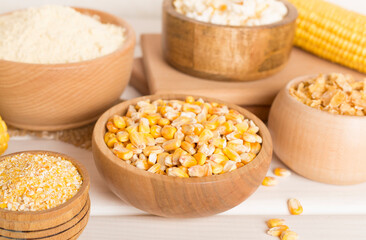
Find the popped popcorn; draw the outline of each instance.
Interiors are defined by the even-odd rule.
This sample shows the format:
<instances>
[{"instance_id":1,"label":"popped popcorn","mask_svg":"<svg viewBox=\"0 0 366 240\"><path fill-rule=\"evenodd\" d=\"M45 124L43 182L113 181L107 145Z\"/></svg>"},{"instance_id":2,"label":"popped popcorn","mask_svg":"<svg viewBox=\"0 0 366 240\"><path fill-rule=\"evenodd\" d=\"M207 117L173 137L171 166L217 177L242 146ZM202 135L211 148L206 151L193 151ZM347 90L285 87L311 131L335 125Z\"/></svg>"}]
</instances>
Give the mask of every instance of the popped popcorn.
<instances>
[{"instance_id":1,"label":"popped popcorn","mask_svg":"<svg viewBox=\"0 0 366 240\"><path fill-rule=\"evenodd\" d=\"M270 24L281 21L288 13L288 9L283 2L276 0L174 0L173 4L177 12L178 12L190 18L192 18L202 22L206 22L220 25L241 26L254 26Z\"/></svg>"}]
</instances>

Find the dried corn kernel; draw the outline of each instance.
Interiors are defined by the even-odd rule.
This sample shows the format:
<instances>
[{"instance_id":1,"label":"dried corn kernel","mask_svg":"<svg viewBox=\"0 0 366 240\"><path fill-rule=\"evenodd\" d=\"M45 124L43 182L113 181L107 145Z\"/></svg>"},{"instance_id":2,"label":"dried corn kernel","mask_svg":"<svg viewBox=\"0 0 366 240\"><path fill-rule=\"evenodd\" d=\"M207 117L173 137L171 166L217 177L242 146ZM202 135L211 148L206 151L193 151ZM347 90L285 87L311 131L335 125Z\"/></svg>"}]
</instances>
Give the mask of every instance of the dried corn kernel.
<instances>
[{"instance_id":1,"label":"dried corn kernel","mask_svg":"<svg viewBox=\"0 0 366 240\"><path fill-rule=\"evenodd\" d=\"M239 154L230 148L226 147L227 148L223 148L223 153L231 160L237 162L241 162L241 158L240 158Z\"/></svg>"},{"instance_id":2,"label":"dried corn kernel","mask_svg":"<svg viewBox=\"0 0 366 240\"><path fill-rule=\"evenodd\" d=\"M171 140L170 140L166 142L164 142L162 146L165 151L172 151L180 147L181 145L181 141L177 139L173 139Z\"/></svg>"},{"instance_id":3,"label":"dried corn kernel","mask_svg":"<svg viewBox=\"0 0 366 240\"><path fill-rule=\"evenodd\" d=\"M124 142L125 142L129 141L129 136L128 132L124 131L119 131L118 133L117 131L116 138L119 140L117 141Z\"/></svg>"},{"instance_id":4,"label":"dried corn kernel","mask_svg":"<svg viewBox=\"0 0 366 240\"><path fill-rule=\"evenodd\" d=\"M169 120L165 118L162 118L158 120L158 124L161 126L169 125L170 123L170 121Z\"/></svg>"},{"instance_id":5,"label":"dried corn kernel","mask_svg":"<svg viewBox=\"0 0 366 240\"><path fill-rule=\"evenodd\" d=\"M277 227L281 225L285 225L285 221L284 219L274 218L275 219L270 219L266 222L268 227L268 228L272 228Z\"/></svg>"},{"instance_id":6,"label":"dried corn kernel","mask_svg":"<svg viewBox=\"0 0 366 240\"><path fill-rule=\"evenodd\" d=\"M293 215L299 215L303 212L303 208L300 202L298 202L300 201L294 198L292 198L288 200L288 206L289 212Z\"/></svg>"},{"instance_id":7,"label":"dried corn kernel","mask_svg":"<svg viewBox=\"0 0 366 240\"><path fill-rule=\"evenodd\" d=\"M190 154L193 155L196 153L195 146L192 144L185 141L184 140L181 144L181 148Z\"/></svg>"},{"instance_id":8,"label":"dried corn kernel","mask_svg":"<svg viewBox=\"0 0 366 240\"><path fill-rule=\"evenodd\" d=\"M289 91L292 96L299 101L313 108L335 114L358 116L366 116L366 99L364 91L366 84L366 80L361 81L357 81L351 76L338 73L333 73L326 75L321 74L316 77L303 82L301 82L291 87Z\"/></svg>"},{"instance_id":9,"label":"dried corn kernel","mask_svg":"<svg viewBox=\"0 0 366 240\"><path fill-rule=\"evenodd\" d=\"M159 171L161 166L159 165L161 164L157 163L152 166L147 170L148 172L155 173Z\"/></svg>"},{"instance_id":10,"label":"dried corn kernel","mask_svg":"<svg viewBox=\"0 0 366 240\"><path fill-rule=\"evenodd\" d=\"M154 138L158 138L161 137L161 133L162 127L158 125L155 125L151 126L150 130L151 134Z\"/></svg>"},{"instance_id":11,"label":"dried corn kernel","mask_svg":"<svg viewBox=\"0 0 366 240\"><path fill-rule=\"evenodd\" d=\"M242 163L247 164L251 162L256 156L254 153L250 153L251 152L247 153L244 153L240 154L240 156Z\"/></svg>"},{"instance_id":12,"label":"dried corn kernel","mask_svg":"<svg viewBox=\"0 0 366 240\"><path fill-rule=\"evenodd\" d=\"M198 165L204 165L206 161L207 157L206 155L200 152L199 152L195 154L194 153L194 157L196 160Z\"/></svg>"},{"instance_id":13,"label":"dried corn kernel","mask_svg":"<svg viewBox=\"0 0 366 240\"><path fill-rule=\"evenodd\" d=\"M275 227L271 227L267 232L267 234L271 236L280 237L282 233L283 232L289 229L288 226L284 225L279 225Z\"/></svg>"},{"instance_id":14,"label":"dried corn kernel","mask_svg":"<svg viewBox=\"0 0 366 240\"><path fill-rule=\"evenodd\" d=\"M118 145L113 148L113 153L119 158L123 160L128 160L132 158L133 154L134 153L130 150L120 145Z\"/></svg>"},{"instance_id":15,"label":"dried corn kernel","mask_svg":"<svg viewBox=\"0 0 366 240\"><path fill-rule=\"evenodd\" d=\"M188 168L193 166L197 165L197 162L195 158L190 155L182 155L179 159L179 161L182 165L183 166Z\"/></svg>"},{"instance_id":16,"label":"dried corn kernel","mask_svg":"<svg viewBox=\"0 0 366 240\"><path fill-rule=\"evenodd\" d=\"M262 184L264 186L274 186L278 184L278 182L276 178L267 176L263 179Z\"/></svg>"},{"instance_id":17,"label":"dried corn kernel","mask_svg":"<svg viewBox=\"0 0 366 240\"><path fill-rule=\"evenodd\" d=\"M167 171L167 175L170 176L185 178L188 178L189 176L186 172L181 169L177 167L171 167L173 168L168 168Z\"/></svg>"},{"instance_id":18,"label":"dried corn kernel","mask_svg":"<svg viewBox=\"0 0 366 240\"><path fill-rule=\"evenodd\" d=\"M237 111L215 102L208 103L200 99L196 100L188 96L185 101L177 100L163 100L159 99L152 102L148 100L141 100L135 106L129 105L126 116L113 116L106 124L107 132L104 137L104 141L115 154L126 162L144 170L164 175L186 177L197 177L221 174L232 171L245 165L255 158L261 147L262 138L257 134L259 129L252 120L246 119Z\"/></svg>"},{"instance_id":19,"label":"dried corn kernel","mask_svg":"<svg viewBox=\"0 0 366 240\"><path fill-rule=\"evenodd\" d=\"M113 122L114 126L118 128L123 130L126 126L126 123L124 119L123 118L123 117L116 115L114 115L113 118Z\"/></svg>"},{"instance_id":20,"label":"dried corn kernel","mask_svg":"<svg viewBox=\"0 0 366 240\"><path fill-rule=\"evenodd\" d=\"M170 140L174 138L174 135L177 131L178 130L174 127L170 125L166 125L162 128L161 133L161 135L168 140Z\"/></svg>"},{"instance_id":21,"label":"dried corn kernel","mask_svg":"<svg viewBox=\"0 0 366 240\"><path fill-rule=\"evenodd\" d=\"M143 149L146 147L145 137L144 137L143 133L137 132L133 132L131 133L130 134L130 140L131 142L136 148Z\"/></svg>"},{"instance_id":22,"label":"dried corn kernel","mask_svg":"<svg viewBox=\"0 0 366 240\"><path fill-rule=\"evenodd\" d=\"M273 171L273 172L276 176L285 177L292 175L290 174L292 173L288 170L287 169L278 167L277 169L276 167Z\"/></svg>"},{"instance_id":23,"label":"dried corn kernel","mask_svg":"<svg viewBox=\"0 0 366 240\"><path fill-rule=\"evenodd\" d=\"M283 240L298 240L299 238L297 233L290 230L286 230L282 232L280 236L280 239Z\"/></svg>"}]
</instances>

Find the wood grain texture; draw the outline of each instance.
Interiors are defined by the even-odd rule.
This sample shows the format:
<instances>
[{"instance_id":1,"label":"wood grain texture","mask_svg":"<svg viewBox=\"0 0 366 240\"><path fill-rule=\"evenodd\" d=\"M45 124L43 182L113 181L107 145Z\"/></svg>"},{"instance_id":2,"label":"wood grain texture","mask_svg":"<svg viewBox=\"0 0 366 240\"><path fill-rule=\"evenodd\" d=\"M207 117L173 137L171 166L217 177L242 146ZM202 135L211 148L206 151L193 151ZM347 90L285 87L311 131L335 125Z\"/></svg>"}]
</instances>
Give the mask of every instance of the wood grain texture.
<instances>
[{"instance_id":1,"label":"wood grain texture","mask_svg":"<svg viewBox=\"0 0 366 240\"><path fill-rule=\"evenodd\" d=\"M50 228L42 230L36 231L17 231L4 229L0 229L0 236L6 237L8 239L49 239L47 240L54 239L69 239L73 237L78 234L80 234L87 224L90 213L90 201L89 196L84 207L80 213L73 218L69 220L63 224Z\"/></svg>"},{"instance_id":2,"label":"wood grain texture","mask_svg":"<svg viewBox=\"0 0 366 240\"><path fill-rule=\"evenodd\" d=\"M88 220L90 204L89 198L90 178L84 166L74 159L60 153L45 151L29 151L25 152L18 152L0 157L0 162L9 156L21 153L46 154L58 157L62 157L73 163L78 170L83 179L82 185L76 195L65 203L57 207L42 211L12 211L0 209L0 235L16 238L35 238L33 236L52 237L48 239L65 239L70 238L77 234L77 232L84 228ZM58 238L53 238L59 234L63 234L58 236ZM68 233L66 238L65 236L64 232Z\"/></svg>"},{"instance_id":3,"label":"wood grain texture","mask_svg":"<svg viewBox=\"0 0 366 240\"><path fill-rule=\"evenodd\" d=\"M185 95L169 94L164 95L152 95L126 101L111 108L100 117L96 124L93 135L93 153L96 166L108 186L119 198L135 207L152 214L167 217L201 217L216 214L232 208L240 203L250 196L257 188L263 179L269 167L272 155L272 145L271 138L265 125L255 115L240 107L215 99L202 97L205 101L223 103L229 107L238 111L248 118L253 120L260 129L259 133L263 139L262 149L256 158L249 164L230 173L214 176L184 179L150 173L139 169L126 163L115 156L106 145L103 139L105 132L105 124L112 115L117 114L125 114L128 106L144 99L156 100L157 99L185 99Z\"/></svg>"},{"instance_id":4,"label":"wood grain texture","mask_svg":"<svg viewBox=\"0 0 366 240\"><path fill-rule=\"evenodd\" d=\"M180 72L170 66L164 59L162 54L161 39L160 35L156 34L147 34L142 36L141 41L141 45L143 52L143 62L151 94L155 94L176 93L190 95L200 95L215 98L243 106L254 105L271 105L276 95L290 80L300 76L333 72L340 72L346 74L351 74L357 78L364 78L366 75L333 63L327 61L310 54L297 48L293 48L289 61L284 70L270 77L261 80L246 82L232 82L212 81L205 79L194 77Z\"/></svg>"},{"instance_id":5,"label":"wood grain texture","mask_svg":"<svg viewBox=\"0 0 366 240\"><path fill-rule=\"evenodd\" d=\"M164 56L167 62L178 70L191 75L207 79L231 81L248 81L255 80L267 77L283 69L288 60L293 43L296 24L297 12L296 8L291 4L285 0L281 0L286 6L288 10L288 14L279 22L267 25L249 27L245 26L233 26L219 25L202 22L187 17L177 12L174 8L171 0L165 0L163 4L163 31L162 35Z\"/></svg>"},{"instance_id":6,"label":"wood grain texture","mask_svg":"<svg viewBox=\"0 0 366 240\"><path fill-rule=\"evenodd\" d=\"M77 8L75 9L85 14L100 16L102 22L116 24L126 28L126 41L121 47L111 54L87 61L65 64L30 64L0 60L0 113L7 123L16 127L33 130L58 130L80 126L96 120L101 113L116 103L129 80L132 66L135 41L135 34L132 28L123 20L107 13L94 10Z\"/></svg>"},{"instance_id":7,"label":"wood grain texture","mask_svg":"<svg viewBox=\"0 0 366 240\"><path fill-rule=\"evenodd\" d=\"M130 82L129 84L135 88L137 90L143 95L149 95L150 93L146 76L143 64L143 62L142 58L135 58L132 72ZM240 106L244 108L251 112L263 121L265 122L268 120L268 116L270 108L270 106L268 105L242 105Z\"/></svg>"},{"instance_id":8,"label":"wood grain texture","mask_svg":"<svg viewBox=\"0 0 366 240\"><path fill-rule=\"evenodd\" d=\"M143 64L143 62L142 58L135 58L133 65L131 76L131 78L129 84L133 87L140 93L143 95L149 95L150 93Z\"/></svg>"},{"instance_id":9,"label":"wood grain texture","mask_svg":"<svg viewBox=\"0 0 366 240\"><path fill-rule=\"evenodd\" d=\"M332 184L354 184L366 181L366 164L365 160L366 152L366 117L336 115L312 108L298 101L289 94L289 89L292 85L310 78L312 76L306 76L297 78L290 82L279 94L276 98L271 109L268 124L271 131L274 144L274 151L283 162L296 172L303 176L316 181Z\"/></svg>"},{"instance_id":10,"label":"wood grain texture","mask_svg":"<svg viewBox=\"0 0 366 240\"><path fill-rule=\"evenodd\" d=\"M195 219L169 219L152 216L117 216L113 217L97 216L92 216L86 229L80 237L80 240L97 240L101 239L116 240L120 240L122 235L124 240L144 240L148 239L171 240L200 240L205 239L220 240L224 239L237 240L276 240L280 239L266 234L267 228L266 221L271 218L280 218L285 219L286 223L291 229L299 234L301 240L365 240L364 228L366 225L366 215L304 215L300 216L278 215L268 214L266 215L258 214L252 215L242 215L226 216L220 215L207 218ZM143 225L144 231L140 230Z\"/></svg>"}]
</instances>

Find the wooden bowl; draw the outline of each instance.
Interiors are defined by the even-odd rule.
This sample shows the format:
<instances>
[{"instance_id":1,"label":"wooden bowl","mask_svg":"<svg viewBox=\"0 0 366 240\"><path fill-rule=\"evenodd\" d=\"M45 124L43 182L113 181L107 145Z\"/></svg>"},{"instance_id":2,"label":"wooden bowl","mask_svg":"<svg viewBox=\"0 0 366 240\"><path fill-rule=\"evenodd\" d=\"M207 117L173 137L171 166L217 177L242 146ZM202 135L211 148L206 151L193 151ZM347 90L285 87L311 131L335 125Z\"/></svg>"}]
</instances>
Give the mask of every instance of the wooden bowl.
<instances>
[{"instance_id":1,"label":"wooden bowl","mask_svg":"<svg viewBox=\"0 0 366 240\"><path fill-rule=\"evenodd\" d=\"M207 79L218 80L241 81L249 81L264 78L274 74L281 70L285 65L288 59L293 43L296 24L297 12L296 8L291 4L285 0L279 0L285 4L288 9L288 13L281 22L265 25L249 27L243 26L233 26L219 25L202 22L187 17L179 13L175 10L171 0L164 0L163 7L163 51L166 61L172 66L178 70L187 74Z\"/></svg>"},{"instance_id":2,"label":"wooden bowl","mask_svg":"<svg viewBox=\"0 0 366 240\"><path fill-rule=\"evenodd\" d=\"M80 62L63 64L32 64L0 60L0 112L5 121L10 125L21 128L33 130L57 130L77 127L96 120L104 111L116 103L128 83L132 67L135 42L135 34L131 26L121 19L104 12L89 9L75 8L79 12L89 15L98 15L103 23L111 23L122 26L126 29L126 40L122 46L112 53L95 59Z\"/></svg>"},{"instance_id":3,"label":"wooden bowl","mask_svg":"<svg viewBox=\"0 0 366 240\"><path fill-rule=\"evenodd\" d=\"M106 131L105 124L110 117L115 114L125 114L129 105L135 104L139 101L146 99L154 100L159 99L177 99L184 100L186 95L168 94L147 96L130 100L117 105L108 110L100 117L95 126L93 136L93 150L94 160L98 170L106 182L108 187L120 198L124 201L137 208L152 214L167 217L201 217L216 214L232 208L239 204L251 195L257 188L265 176L269 167L272 155L272 141L266 126L254 115L248 111L238 106L215 99L202 97L206 101L212 101L225 104L229 107L238 111L248 118L253 120L260 129L259 133L263 139L262 149L258 155L251 163L229 173L199 178L179 178L163 175L156 174L141 170L124 162L114 155L104 142L103 137Z\"/></svg>"},{"instance_id":4,"label":"wooden bowl","mask_svg":"<svg viewBox=\"0 0 366 240\"><path fill-rule=\"evenodd\" d=\"M271 132L274 144L274 150L278 157L289 167L304 177L321 182L340 185L360 183L366 181L366 163L365 159L366 153L366 117L337 115L312 108L300 102L289 94L289 88L294 85L315 76L303 76L295 79L289 82L285 88L279 93L274 102L270 111L268 125Z\"/></svg>"},{"instance_id":5,"label":"wooden bowl","mask_svg":"<svg viewBox=\"0 0 366 240\"><path fill-rule=\"evenodd\" d=\"M85 168L77 161L65 155L59 153L44 151L29 151L25 152L19 152L0 157L0 162L9 156L16 155L21 153L44 154L63 157L73 163L78 170L83 179L83 182L81 187L75 196L63 204L49 210L37 211L12 211L0 209L0 235L8 239L76 239L84 229L89 219L90 207L89 191L90 181L89 176Z\"/></svg>"}]
</instances>

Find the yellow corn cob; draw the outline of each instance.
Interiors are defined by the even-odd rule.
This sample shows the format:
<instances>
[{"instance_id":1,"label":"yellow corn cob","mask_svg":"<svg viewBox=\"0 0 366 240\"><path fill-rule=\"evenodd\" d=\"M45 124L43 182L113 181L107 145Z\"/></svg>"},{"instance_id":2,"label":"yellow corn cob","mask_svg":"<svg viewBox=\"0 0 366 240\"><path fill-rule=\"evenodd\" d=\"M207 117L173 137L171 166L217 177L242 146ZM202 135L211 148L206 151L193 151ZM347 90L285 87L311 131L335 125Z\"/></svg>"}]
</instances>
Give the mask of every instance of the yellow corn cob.
<instances>
[{"instance_id":1,"label":"yellow corn cob","mask_svg":"<svg viewBox=\"0 0 366 240\"><path fill-rule=\"evenodd\" d=\"M297 21L297 27L295 37L295 45L300 47L316 55L326 59L359 71L366 73L366 16L347 10L328 2L321 0L288 0L295 5L298 10L299 14Z\"/></svg>"},{"instance_id":2,"label":"yellow corn cob","mask_svg":"<svg viewBox=\"0 0 366 240\"><path fill-rule=\"evenodd\" d=\"M5 123L0 116L0 155L4 153L8 146L9 136L8 132L7 131L7 127Z\"/></svg>"}]
</instances>

